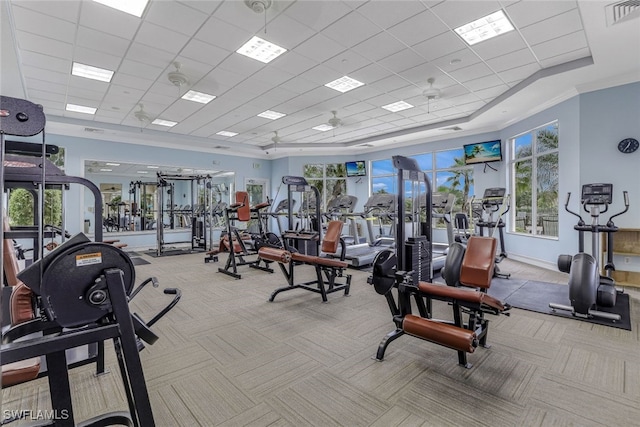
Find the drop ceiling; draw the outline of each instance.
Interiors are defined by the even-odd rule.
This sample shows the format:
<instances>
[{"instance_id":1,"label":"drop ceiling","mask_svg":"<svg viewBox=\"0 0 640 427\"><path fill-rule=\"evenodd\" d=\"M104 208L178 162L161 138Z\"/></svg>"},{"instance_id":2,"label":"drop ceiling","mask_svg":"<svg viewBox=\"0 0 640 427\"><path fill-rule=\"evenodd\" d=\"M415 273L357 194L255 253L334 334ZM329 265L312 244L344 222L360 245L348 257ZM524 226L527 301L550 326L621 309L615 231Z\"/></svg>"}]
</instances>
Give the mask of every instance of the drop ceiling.
<instances>
[{"instance_id":1,"label":"drop ceiling","mask_svg":"<svg viewBox=\"0 0 640 427\"><path fill-rule=\"evenodd\" d=\"M247 156L268 157L317 153L357 153L487 131L494 131L577 94L640 80L640 8L631 0L621 19L615 17L609 1L380 1L272 1L265 14L256 13L243 1L151 0L140 19L92 1L11 0L2 2L2 95L26 98L45 107L48 133ZM506 13L516 30L469 47L455 32L454 28L501 9ZM234 52L255 35L288 50L267 65ZM109 84L70 75L73 61L116 71ZM324 84L346 75L365 84L344 94L328 88ZM205 105L180 99L190 89L217 96ZM158 118L178 123L169 128L137 120L140 103L151 120ZM189 81L181 86L174 85L167 76L176 69L175 61ZM67 103L98 108L94 116L64 110ZM380 107L403 100L415 107L394 113ZM329 123L334 111L341 125L325 132L311 128ZM266 110L287 114L276 121L256 116ZM440 95L430 100L423 94L426 89L436 89ZM217 135L221 130L238 133L231 138ZM280 139L274 146L275 131Z\"/></svg>"}]
</instances>

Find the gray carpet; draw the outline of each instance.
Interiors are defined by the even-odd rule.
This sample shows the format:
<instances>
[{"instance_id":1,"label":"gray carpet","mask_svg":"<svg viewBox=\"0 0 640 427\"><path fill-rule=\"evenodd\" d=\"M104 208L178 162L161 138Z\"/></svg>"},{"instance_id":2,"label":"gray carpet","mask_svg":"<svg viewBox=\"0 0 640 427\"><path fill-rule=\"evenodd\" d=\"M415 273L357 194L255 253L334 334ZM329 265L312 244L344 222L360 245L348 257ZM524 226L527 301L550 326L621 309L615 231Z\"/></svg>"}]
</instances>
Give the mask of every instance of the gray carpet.
<instances>
[{"instance_id":1,"label":"gray carpet","mask_svg":"<svg viewBox=\"0 0 640 427\"><path fill-rule=\"evenodd\" d=\"M558 316L571 318L583 321L627 330L631 330L630 303L628 294L617 294L616 307L599 307L598 310L605 312L621 315L621 321L614 321L601 318L586 318L574 316L568 311L551 309L548 304L552 302L557 304L570 305L568 286L531 280L503 279L494 278L488 293L493 296L508 303L517 308Z\"/></svg>"},{"instance_id":2,"label":"gray carpet","mask_svg":"<svg viewBox=\"0 0 640 427\"><path fill-rule=\"evenodd\" d=\"M300 290L283 293L272 303L266 302L272 291L286 283L282 273L270 274L244 266L240 281L217 272L217 265L204 264L202 253L178 257L146 258L152 263L136 267L138 282L152 275L160 280L160 288L149 287L132 300L132 311L149 320L168 300L161 290L167 287L181 288L183 297L174 310L152 327L161 339L140 353L157 426L287 427L312 426L378 427L439 426L575 426L588 427L637 425L640 418L640 334L640 291L630 289L633 332L514 308L509 316L492 316L488 338L491 349L479 348L468 357L474 368L460 368L453 350L405 335L388 347L383 363L372 359L383 336L395 328L387 302L366 283L367 273L354 270L350 298L338 293L329 295L329 303L323 304L318 294ZM107 366L111 373L95 378L92 366L73 369L71 381L78 422L107 411L127 408L112 345L107 345ZM44 378L2 391L2 409L47 409L49 388ZM538 269L507 259L500 264L514 279L566 283L566 274ZM433 303L436 318L451 317L451 308L440 302ZM304 266L296 270L296 281L308 280L315 274Z\"/></svg>"}]
</instances>

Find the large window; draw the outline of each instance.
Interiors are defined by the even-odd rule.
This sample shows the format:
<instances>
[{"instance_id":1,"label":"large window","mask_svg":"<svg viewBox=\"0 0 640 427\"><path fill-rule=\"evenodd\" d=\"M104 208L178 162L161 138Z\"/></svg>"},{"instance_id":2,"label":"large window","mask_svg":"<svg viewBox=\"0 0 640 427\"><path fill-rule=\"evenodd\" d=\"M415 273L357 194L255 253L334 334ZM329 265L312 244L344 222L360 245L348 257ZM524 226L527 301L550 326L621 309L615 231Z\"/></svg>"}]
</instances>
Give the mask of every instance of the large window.
<instances>
[{"instance_id":1,"label":"large window","mask_svg":"<svg viewBox=\"0 0 640 427\"><path fill-rule=\"evenodd\" d=\"M303 175L307 180L309 184L316 187L319 191L322 197L321 204L321 209L324 210L329 200L333 197L346 194L346 169L344 163L334 163L332 164L305 164L303 170Z\"/></svg>"},{"instance_id":2,"label":"large window","mask_svg":"<svg viewBox=\"0 0 640 427\"><path fill-rule=\"evenodd\" d=\"M448 193L452 193L457 197L453 212L467 211L469 198L473 195L473 166L465 166L463 148L458 149L447 150L411 156L410 157L415 159L422 170L427 172L432 182L433 191ZM372 161L371 185L373 193L397 193L396 185L397 185L396 171L393 166L391 159Z\"/></svg>"},{"instance_id":3,"label":"large window","mask_svg":"<svg viewBox=\"0 0 640 427\"><path fill-rule=\"evenodd\" d=\"M511 139L510 162L511 183L513 191L515 205L511 213L511 231L521 233L558 237L558 123L556 121L515 137Z\"/></svg>"}]
</instances>

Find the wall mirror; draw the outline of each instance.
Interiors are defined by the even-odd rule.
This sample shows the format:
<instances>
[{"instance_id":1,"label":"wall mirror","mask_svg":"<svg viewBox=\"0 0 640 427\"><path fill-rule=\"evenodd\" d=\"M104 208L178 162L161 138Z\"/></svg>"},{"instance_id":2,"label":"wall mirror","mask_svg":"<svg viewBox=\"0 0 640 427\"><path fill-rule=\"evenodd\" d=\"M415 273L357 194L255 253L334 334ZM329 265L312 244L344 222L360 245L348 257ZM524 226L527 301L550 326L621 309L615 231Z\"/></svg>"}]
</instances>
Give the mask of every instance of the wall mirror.
<instances>
[{"instance_id":1,"label":"wall mirror","mask_svg":"<svg viewBox=\"0 0 640 427\"><path fill-rule=\"evenodd\" d=\"M209 221L212 227L222 227L222 214L235 191L235 173L231 171L151 164L111 162L95 160L86 160L84 167L84 176L99 187L103 201L102 224L98 224L105 233L155 233L160 223L164 229L190 229L194 218ZM85 233L93 233L96 225L91 223L93 219L93 197L87 194L85 198Z\"/></svg>"}]
</instances>

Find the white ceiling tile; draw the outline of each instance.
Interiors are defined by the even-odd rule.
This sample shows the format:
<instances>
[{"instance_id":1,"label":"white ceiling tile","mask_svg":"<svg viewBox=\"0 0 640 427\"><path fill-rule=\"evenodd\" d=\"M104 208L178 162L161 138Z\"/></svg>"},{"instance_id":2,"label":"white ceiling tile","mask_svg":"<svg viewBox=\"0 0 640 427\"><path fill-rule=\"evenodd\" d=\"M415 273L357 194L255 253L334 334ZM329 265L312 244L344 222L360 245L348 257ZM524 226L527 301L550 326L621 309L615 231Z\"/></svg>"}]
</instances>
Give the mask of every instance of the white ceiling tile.
<instances>
[{"instance_id":1,"label":"white ceiling tile","mask_svg":"<svg viewBox=\"0 0 640 427\"><path fill-rule=\"evenodd\" d=\"M468 23L497 11L501 9L501 4L497 1L479 1L475 0L467 1L458 0L453 2L444 1L432 7L431 11L441 18L441 20L452 29Z\"/></svg>"},{"instance_id":2,"label":"white ceiling tile","mask_svg":"<svg viewBox=\"0 0 640 427\"><path fill-rule=\"evenodd\" d=\"M92 66L102 68L113 71L117 70L122 59L118 56L111 55L101 52L97 52L91 49L77 46L73 56L73 61Z\"/></svg>"},{"instance_id":3,"label":"white ceiling tile","mask_svg":"<svg viewBox=\"0 0 640 427\"><path fill-rule=\"evenodd\" d=\"M456 34L451 31L449 31L412 46L414 50L428 61L432 61L436 59L447 55L452 52L458 51L466 47L465 43Z\"/></svg>"},{"instance_id":4,"label":"white ceiling tile","mask_svg":"<svg viewBox=\"0 0 640 427\"><path fill-rule=\"evenodd\" d=\"M388 31L396 37L402 42L409 46L414 45L450 30L430 11L424 11L405 21L390 28Z\"/></svg>"},{"instance_id":5,"label":"white ceiling tile","mask_svg":"<svg viewBox=\"0 0 640 427\"><path fill-rule=\"evenodd\" d=\"M383 32L369 38L357 45L352 47L351 49L366 58L372 61L377 61L400 51L407 47L395 38L395 37Z\"/></svg>"},{"instance_id":6,"label":"white ceiling tile","mask_svg":"<svg viewBox=\"0 0 640 427\"><path fill-rule=\"evenodd\" d=\"M211 16L194 37L207 43L212 44L229 51L234 52L254 36L235 26Z\"/></svg>"},{"instance_id":7,"label":"white ceiling tile","mask_svg":"<svg viewBox=\"0 0 640 427\"><path fill-rule=\"evenodd\" d=\"M207 14L186 6L174 1L151 1L146 12L145 20L165 28L170 29L179 33L191 36L195 33L208 17Z\"/></svg>"},{"instance_id":8,"label":"white ceiling tile","mask_svg":"<svg viewBox=\"0 0 640 427\"><path fill-rule=\"evenodd\" d=\"M354 78L364 83L371 83L381 79L385 77L389 74L388 70L382 67L377 64L372 64L359 69L354 72L350 73L350 77Z\"/></svg>"},{"instance_id":9,"label":"white ceiling tile","mask_svg":"<svg viewBox=\"0 0 640 427\"><path fill-rule=\"evenodd\" d=\"M473 91L477 91L498 86L505 84L498 75L492 74L486 76L470 80L464 82L464 86Z\"/></svg>"},{"instance_id":10,"label":"white ceiling tile","mask_svg":"<svg viewBox=\"0 0 640 427\"><path fill-rule=\"evenodd\" d=\"M487 60L487 64L495 71L498 72L534 63L536 63L536 59L532 52L528 49L521 49L521 50Z\"/></svg>"},{"instance_id":11,"label":"white ceiling tile","mask_svg":"<svg viewBox=\"0 0 640 427\"><path fill-rule=\"evenodd\" d=\"M171 30L164 28L148 22L143 22L135 37L135 41L150 46L154 46L161 50L174 54L179 52L189 39L189 37Z\"/></svg>"},{"instance_id":12,"label":"white ceiling tile","mask_svg":"<svg viewBox=\"0 0 640 427\"><path fill-rule=\"evenodd\" d=\"M339 54L345 50L344 46L322 34L317 34L296 47L293 51L305 56L317 62L322 62Z\"/></svg>"},{"instance_id":13,"label":"white ceiling tile","mask_svg":"<svg viewBox=\"0 0 640 427\"><path fill-rule=\"evenodd\" d=\"M300 93L290 89L286 84L279 87L275 87L271 89L266 93L265 92L265 97L269 102L272 106L267 108L276 107L276 110L290 115L293 111L280 111L277 106L281 103L293 98L311 89L312 88L308 88ZM298 78L293 80L299 80Z\"/></svg>"},{"instance_id":14,"label":"white ceiling tile","mask_svg":"<svg viewBox=\"0 0 640 427\"><path fill-rule=\"evenodd\" d=\"M441 71L437 67L431 63L425 63L401 72L398 74L408 81L416 85L422 85L427 79L431 77L435 77L441 75Z\"/></svg>"},{"instance_id":15,"label":"white ceiling tile","mask_svg":"<svg viewBox=\"0 0 640 427\"><path fill-rule=\"evenodd\" d=\"M129 87L116 85L112 84L106 94L103 100L103 105L110 107L114 105L123 109L132 108L137 105L139 100L143 97L146 90L136 89Z\"/></svg>"},{"instance_id":16,"label":"white ceiling tile","mask_svg":"<svg viewBox=\"0 0 640 427\"><path fill-rule=\"evenodd\" d=\"M231 52L211 44L195 39L191 39L185 46L180 53L184 57L202 61L214 67L220 64L227 57L232 54Z\"/></svg>"},{"instance_id":17,"label":"white ceiling tile","mask_svg":"<svg viewBox=\"0 0 640 427\"><path fill-rule=\"evenodd\" d=\"M523 36L529 45L536 45L565 35L583 30L582 21L576 8L560 15L558 15L532 25L522 28L521 31Z\"/></svg>"},{"instance_id":18,"label":"white ceiling tile","mask_svg":"<svg viewBox=\"0 0 640 427\"><path fill-rule=\"evenodd\" d=\"M245 79L246 77L234 72L225 70L220 67L217 67L208 74L209 79L210 77L221 86L224 87L233 87Z\"/></svg>"},{"instance_id":19,"label":"white ceiling tile","mask_svg":"<svg viewBox=\"0 0 640 427\"><path fill-rule=\"evenodd\" d=\"M123 73L132 76L143 78L149 80L155 80L162 74L163 68L134 61L128 59L124 59L118 70L118 73Z\"/></svg>"},{"instance_id":20,"label":"white ceiling tile","mask_svg":"<svg viewBox=\"0 0 640 427\"><path fill-rule=\"evenodd\" d=\"M171 117L171 120L174 121L180 122L188 117L193 114L201 108L202 108L202 104L197 103L180 99L163 111L162 115L166 117Z\"/></svg>"},{"instance_id":21,"label":"white ceiling tile","mask_svg":"<svg viewBox=\"0 0 640 427\"><path fill-rule=\"evenodd\" d=\"M261 62L239 54L233 54L228 57L216 67L236 74L245 78L250 76L258 72L265 67L265 64Z\"/></svg>"},{"instance_id":22,"label":"white ceiling tile","mask_svg":"<svg viewBox=\"0 0 640 427\"><path fill-rule=\"evenodd\" d=\"M225 0L205 0L207 1L199 0L180 0L179 3L208 14L210 14L216 10Z\"/></svg>"},{"instance_id":23,"label":"white ceiling tile","mask_svg":"<svg viewBox=\"0 0 640 427\"><path fill-rule=\"evenodd\" d=\"M356 45L380 32L382 30L355 11L348 14L329 26L323 33L334 40L341 45L347 47L351 47ZM357 28L357 32L353 30Z\"/></svg>"},{"instance_id":24,"label":"white ceiling tile","mask_svg":"<svg viewBox=\"0 0 640 427\"><path fill-rule=\"evenodd\" d=\"M15 23L16 29L28 32L37 32L40 36L49 38L68 43L73 43L75 39L76 25L71 22L56 18L46 14L41 13L31 10L19 7L13 7L13 18Z\"/></svg>"},{"instance_id":25,"label":"white ceiling tile","mask_svg":"<svg viewBox=\"0 0 640 427\"><path fill-rule=\"evenodd\" d=\"M183 94L185 90L180 91L180 94L178 92L177 88L171 87L168 92L163 93L151 90L145 93L143 97L144 101L148 103L153 104L160 106L167 106L171 105L176 102L185 100L180 100L179 95ZM195 109L191 108L195 111L204 105L199 103L198 108ZM187 102L192 102L188 101L184 101Z\"/></svg>"},{"instance_id":26,"label":"white ceiling tile","mask_svg":"<svg viewBox=\"0 0 640 427\"><path fill-rule=\"evenodd\" d=\"M83 1L80 16L80 21L84 26L129 40L133 39L139 26L142 22L140 18L119 11L93 1Z\"/></svg>"},{"instance_id":27,"label":"white ceiling tile","mask_svg":"<svg viewBox=\"0 0 640 427\"><path fill-rule=\"evenodd\" d=\"M564 53L587 48L588 44L583 31L579 31L574 33L570 34L533 46L532 49L538 58L542 60L563 54Z\"/></svg>"},{"instance_id":28,"label":"white ceiling tile","mask_svg":"<svg viewBox=\"0 0 640 427\"><path fill-rule=\"evenodd\" d=\"M315 35L315 31L285 14L281 14L270 22L268 24L267 29L267 33L257 33L256 35L289 50L294 48L301 43Z\"/></svg>"},{"instance_id":29,"label":"white ceiling tile","mask_svg":"<svg viewBox=\"0 0 640 427\"><path fill-rule=\"evenodd\" d=\"M49 70L57 72L70 74L72 65L71 61L33 52L22 52L21 55L22 63L31 66L45 70Z\"/></svg>"},{"instance_id":30,"label":"white ceiling tile","mask_svg":"<svg viewBox=\"0 0 640 427\"><path fill-rule=\"evenodd\" d=\"M285 14L317 31L322 30L343 16L351 10L341 2L334 1L330 2L319 0L310 0L308 1L298 1L286 10Z\"/></svg>"},{"instance_id":31,"label":"white ceiling tile","mask_svg":"<svg viewBox=\"0 0 640 427\"><path fill-rule=\"evenodd\" d=\"M410 85L410 82L403 78L397 75L390 75L369 85L382 92L388 92L406 87Z\"/></svg>"},{"instance_id":32,"label":"white ceiling tile","mask_svg":"<svg viewBox=\"0 0 640 427\"><path fill-rule=\"evenodd\" d=\"M39 53L65 59L72 59L73 47L72 44L41 36L34 34L18 31L19 48L23 50Z\"/></svg>"},{"instance_id":33,"label":"white ceiling tile","mask_svg":"<svg viewBox=\"0 0 640 427\"><path fill-rule=\"evenodd\" d=\"M299 75L317 65L319 61L310 59L307 57L298 53L295 51L289 51L275 59L275 60L269 63L269 66L276 68L295 75Z\"/></svg>"},{"instance_id":34,"label":"white ceiling tile","mask_svg":"<svg viewBox=\"0 0 640 427\"><path fill-rule=\"evenodd\" d=\"M474 45L470 48L478 54L485 61L495 57L526 48L527 45L521 36L517 31L512 31Z\"/></svg>"},{"instance_id":35,"label":"white ceiling tile","mask_svg":"<svg viewBox=\"0 0 640 427\"><path fill-rule=\"evenodd\" d=\"M109 83L81 77L71 75L68 82L69 91L72 88L81 88L98 91L105 93L108 89Z\"/></svg>"},{"instance_id":36,"label":"white ceiling tile","mask_svg":"<svg viewBox=\"0 0 640 427\"><path fill-rule=\"evenodd\" d=\"M502 71L498 73L502 80L510 84L515 84L530 76L542 68L537 63L533 63L529 64Z\"/></svg>"},{"instance_id":37,"label":"white ceiling tile","mask_svg":"<svg viewBox=\"0 0 640 427\"><path fill-rule=\"evenodd\" d=\"M526 27L534 23L542 21L552 16L560 14L578 7L575 0L562 0L560 1L547 1L543 3L544 7L541 7L541 3L529 1L520 1L506 7L506 11L508 16L513 23L521 28Z\"/></svg>"},{"instance_id":38,"label":"white ceiling tile","mask_svg":"<svg viewBox=\"0 0 640 427\"><path fill-rule=\"evenodd\" d=\"M328 83L343 76L339 73L321 65L317 66L300 74L300 77L305 79L316 83L321 86L323 86ZM340 92L334 91L337 95ZM334 90L326 88L329 90Z\"/></svg>"},{"instance_id":39,"label":"white ceiling tile","mask_svg":"<svg viewBox=\"0 0 640 427\"><path fill-rule=\"evenodd\" d=\"M97 107L102 100L108 88L103 87L104 91L97 91L87 88L70 87L67 93L69 98L79 98L88 100L92 101L92 104L87 106L92 106Z\"/></svg>"},{"instance_id":40,"label":"white ceiling tile","mask_svg":"<svg viewBox=\"0 0 640 427\"><path fill-rule=\"evenodd\" d=\"M118 85L132 89L139 89L146 90L153 84L153 80L149 78L134 76L121 72L114 73L112 80L112 84Z\"/></svg>"},{"instance_id":41,"label":"white ceiling tile","mask_svg":"<svg viewBox=\"0 0 640 427\"><path fill-rule=\"evenodd\" d=\"M14 7L21 7L35 11L39 13L73 22L77 19L81 2L62 1L42 0L12 0L11 3Z\"/></svg>"},{"instance_id":42,"label":"white ceiling tile","mask_svg":"<svg viewBox=\"0 0 640 427\"><path fill-rule=\"evenodd\" d=\"M91 49L96 51L118 56L124 56L131 42L129 40L83 26L78 26L77 41L77 45L83 47Z\"/></svg>"},{"instance_id":43,"label":"white ceiling tile","mask_svg":"<svg viewBox=\"0 0 640 427\"><path fill-rule=\"evenodd\" d=\"M217 9L215 14L216 18L238 27L250 33L255 33L259 36L258 31L262 29L265 23L265 13L255 13L246 5L244 1L226 1ZM269 14L267 10L267 18Z\"/></svg>"},{"instance_id":44,"label":"white ceiling tile","mask_svg":"<svg viewBox=\"0 0 640 427\"><path fill-rule=\"evenodd\" d=\"M276 87L292 79L296 79L295 75L278 69L274 67L265 66L251 77L255 79L264 82L271 86L271 88Z\"/></svg>"},{"instance_id":45,"label":"white ceiling tile","mask_svg":"<svg viewBox=\"0 0 640 427\"><path fill-rule=\"evenodd\" d=\"M397 24L425 10L425 6L421 3L415 1L395 0L393 1L371 1L358 8L357 11L380 27L385 29Z\"/></svg>"},{"instance_id":46,"label":"white ceiling tile","mask_svg":"<svg viewBox=\"0 0 640 427\"><path fill-rule=\"evenodd\" d=\"M38 90L30 88L28 92L28 96L31 101L39 103L45 100L50 102L57 103L63 106L66 98L65 94L60 93L56 93L43 90Z\"/></svg>"},{"instance_id":47,"label":"white ceiling tile","mask_svg":"<svg viewBox=\"0 0 640 427\"><path fill-rule=\"evenodd\" d=\"M408 48L396 52L376 62L379 65L393 72L397 73L414 67L424 63L426 61L413 50Z\"/></svg>"},{"instance_id":48,"label":"white ceiling tile","mask_svg":"<svg viewBox=\"0 0 640 427\"><path fill-rule=\"evenodd\" d=\"M173 55L169 54L166 52L140 43L134 42L129 49L125 57L125 61L130 61L134 65L140 63L160 69L163 69L169 65L173 59Z\"/></svg>"},{"instance_id":49,"label":"white ceiling tile","mask_svg":"<svg viewBox=\"0 0 640 427\"><path fill-rule=\"evenodd\" d=\"M45 90L50 90L45 86L50 85L55 86L55 88L51 88L52 92L54 90L59 93L65 93L65 89L69 78L69 73L62 73L51 71L29 66L24 66L23 69L24 76L28 79L27 86L30 87L39 87Z\"/></svg>"},{"instance_id":50,"label":"white ceiling tile","mask_svg":"<svg viewBox=\"0 0 640 427\"><path fill-rule=\"evenodd\" d=\"M453 78L460 82L465 82L492 74L492 70L484 63L478 63L473 65L455 70L449 73Z\"/></svg>"},{"instance_id":51,"label":"white ceiling tile","mask_svg":"<svg viewBox=\"0 0 640 427\"><path fill-rule=\"evenodd\" d=\"M475 52L469 48L464 48L464 49L451 53L430 62L439 69L447 73L479 63L481 60Z\"/></svg>"},{"instance_id":52,"label":"white ceiling tile","mask_svg":"<svg viewBox=\"0 0 640 427\"><path fill-rule=\"evenodd\" d=\"M186 75L189 81L188 85L192 85L204 78L211 70L211 66L186 57L178 56L175 60L181 64L180 71ZM168 73L176 70L175 65L173 64L168 65L163 74L167 75Z\"/></svg>"},{"instance_id":53,"label":"white ceiling tile","mask_svg":"<svg viewBox=\"0 0 640 427\"><path fill-rule=\"evenodd\" d=\"M482 99L486 101L490 101L505 92L509 89L508 85L501 84L496 86L490 87L485 88L487 89L482 89L474 90L475 95Z\"/></svg>"}]
</instances>

